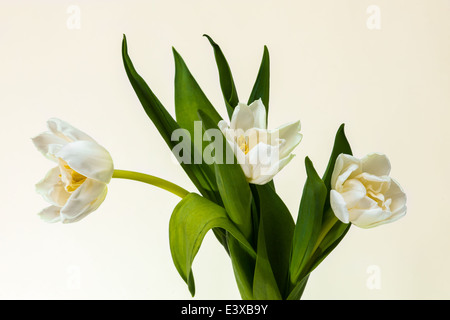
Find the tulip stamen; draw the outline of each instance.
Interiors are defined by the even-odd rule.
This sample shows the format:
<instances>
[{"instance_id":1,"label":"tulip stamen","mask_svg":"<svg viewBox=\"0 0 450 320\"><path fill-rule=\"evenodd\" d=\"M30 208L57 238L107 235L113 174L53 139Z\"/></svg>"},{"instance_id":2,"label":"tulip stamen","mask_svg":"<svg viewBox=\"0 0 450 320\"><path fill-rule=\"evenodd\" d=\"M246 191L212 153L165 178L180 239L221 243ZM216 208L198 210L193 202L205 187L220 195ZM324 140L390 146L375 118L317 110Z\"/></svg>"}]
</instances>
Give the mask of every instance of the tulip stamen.
<instances>
[{"instance_id":1,"label":"tulip stamen","mask_svg":"<svg viewBox=\"0 0 450 320\"><path fill-rule=\"evenodd\" d=\"M246 154L249 152L249 147L248 138L244 137L244 135L241 135L237 140L238 147Z\"/></svg>"},{"instance_id":2,"label":"tulip stamen","mask_svg":"<svg viewBox=\"0 0 450 320\"><path fill-rule=\"evenodd\" d=\"M75 191L77 189L84 183L87 178L87 177L79 173L71 168L64 160L60 159L59 158L60 163L61 177L62 182L65 184L65 188L67 192L71 193Z\"/></svg>"}]
</instances>

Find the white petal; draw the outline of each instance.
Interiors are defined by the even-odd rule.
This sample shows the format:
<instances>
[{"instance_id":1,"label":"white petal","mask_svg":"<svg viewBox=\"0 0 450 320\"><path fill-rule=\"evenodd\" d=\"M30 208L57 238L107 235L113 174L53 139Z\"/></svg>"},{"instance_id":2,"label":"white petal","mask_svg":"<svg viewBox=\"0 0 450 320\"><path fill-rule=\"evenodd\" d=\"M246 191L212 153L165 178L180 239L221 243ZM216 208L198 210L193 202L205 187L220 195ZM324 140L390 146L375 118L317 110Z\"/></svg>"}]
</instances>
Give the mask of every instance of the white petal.
<instances>
[{"instance_id":1,"label":"white petal","mask_svg":"<svg viewBox=\"0 0 450 320\"><path fill-rule=\"evenodd\" d=\"M353 224L361 228L370 228L380 224L387 218L392 214L388 211L383 211L379 206L378 208L370 209L369 210L355 209L350 210L350 219Z\"/></svg>"},{"instance_id":2,"label":"white petal","mask_svg":"<svg viewBox=\"0 0 450 320\"><path fill-rule=\"evenodd\" d=\"M254 166L254 170L256 170L260 173L257 175L254 174L252 179L249 181L250 183L262 185L267 183L281 170L296 156L292 154L282 159L277 163L276 163L270 167Z\"/></svg>"},{"instance_id":3,"label":"white petal","mask_svg":"<svg viewBox=\"0 0 450 320\"><path fill-rule=\"evenodd\" d=\"M355 175L361 172L360 160L350 155L345 154L341 154L337 157L331 179L331 188L334 189L339 190L344 182L353 175Z\"/></svg>"},{"instance_id":4,"label":"white petal","mask_svg":"<svg viewBox=\"0 0 450 320\"><path fill-rule=\"evenodd\" d=\"M364 196L355 203L354 203L352 208L350 209L366 210L370 210L380 208L380 207L376 201L367 196Z\"/></svg>"},{"instance_id":5,"label":"white petal","mask_svg":"<svg viewBox=\"0 0 450 320\"><path fill-rule=\"evenodd\" d=\"M390 207L394 215L400 214L400 213L404 215L406 212L406 204L407 198L405 193L397 181L391 178L391 184L389 189L385 194L385 198L387 199L391 199L392 201Z\"/></svg>"},{"instance_id":6,"label":"white petal","mask_svg":"<svg viewBox=\"0 0 450 320\"><path fill-rule=\"evenodd\" d=\"M87 179L83 184L72 193L65 206L61 210L61 218L63 223L68 223L77 221L84 217L98 208L105 198L107 191L107 186L105 183L101 182L91 179Z\"/></svg>"},{"instance_id":7,"label":"white petal","mask_svg":"<svg viewBox=\"0 0 450 320\"><path fill-rule=\"evenodd\" d=\"M38 213L38 216L43 220L50 223L53 223L61 221L60 214L60 212L61 208L56 206L49 206Z\"/></svg>"},{"instance_id":8,"label":"white petal","mask_svg":"<svg viewBox=\"0 0 450 320\"><path fill-rule=\"evenodd\" d=\"M278 128L279 132L280 139L286 140L282 148L280 148L280 153L281 157L285 157L294 150L297 145L301 142L303 135L299 133L301 126L300 121L296 121L288 124L284 126Z\"/></svg>"},{"instance_id":9,"label":"white petal","mask_svg":"<svg viewBox=\"0 0 450 320\"><path fill-rule=\"evenodd\" d=\"M255 146L250 149L247 155L249 163L253 165L259 165L265 167L272 167L280 162L281 159L278 146L273 146L260 142Z\"/></svg>"},{"instance_id":10,"label":"white petal","mask_svg":"<svg viewBox=\"0 0 450 320\"><path fill-rule=\"evenodd\" d=\"M391 217L389 219L389 223L392 222L393 222L401 218L406 215L407 209L406 205L402 207L397 209L396 211L393 211Z\"/></svg>"},{"instance_id":11,"label":"white petal","mask_svg":"<svg viewBox=\"0 0 450 320\"><path fill-rule=\"evenodd\" d=\"M235 130L238 129L242 129L244 132L253 127L254 122L253 113L251 109L246 105L242 103L239 103L236 107L233 113L230 125L230 128Z\"/></svg>"},{"instance_id":12,"label":"white petal","mask_svg":"<svg viewBox=\"0 0 450 320\"><path fill-rule=\"evenodd\" d=\"M59 167L55 167L48 172L44 179L36 184L36 191L48 202L54 205L61 207L65 204L70 195L65 189L60 177L60 172Z\"/></svg>"},{"instance_id":13,"label":"white petal","mask_svg":"<svg viewBox=\"0 0 450 320\"><path fill-rule=\"evenodd\" d=\"M352 208L358 204L366 195L366 189L363 184L359 181L355 179L350 179L344 182L342 190L340 193L344 200L347 208Z\"/></svg>"},{"instance_id":14,"label":"white petal","mask_svg":"<svg viewBox=\"0 0 450 320\"><path fill-rule=\"evenodd\" d=\"M372 191L376 193L384 193L390 188L391 182L391 178L388 176L378 176L364 172L363 172L356 177L355 178L361 181L366 187L367 191Z\"/></svg>"},{"instance_id":15,"label":"white petal","mask_svg":"<svg viewBox=\"0 0 450 320\"><path fill-rule=\"evenodd\" d=\"M335 215L341 222L345 223L349 223L349 212L346 206L346 203L344 199L341 194L340 194L335 190L331 190L330 193L330 204L333 211Z\"/></svg>"},{"instance_id":16,"label":"white petal","mask_svg":"<svg viewBox=\"0 0 450 320\"><path fill-rule=\"evenodd\" d=\"M67 141L57 136L50 132L44 132L33 138L32 137L32 141L35 146L38 150L40 152L46 157L51 160L56 161L56 157L54 156L67 142Z\"/></svg>"},{"instance_id":17,"label":"white petal","mask_svg":"<svg viewBox=\"0 0 450 320\"><path fill-rule=\"evenodd\" d=\"M367 155L361 159L362 171L373 175L380 176L389 175L391 168L390 162L386 155L379 153L372 153Z\"/></svg>"},{"instance_id":18,"label":"white petal","mask_svg":"<svg viewBox=\"0 0 450 320\"><path fill-rule=\"evenodd\" d=\"M249 107L253 113L254 122L252 127L263 129L267 129L266 114L266 109L261 99L259 99L252 102L249 106Z\"/></svg>"},{"instance_id":19,"label":"white petal","mask_svg":"<svg viewBox=\"0 0 450 320\"><path fill-rule=\"evenodd\" d=\"M301 129L301 125L300 121L294 121L279 127L275 130L278 130L279 134L279 138L282 139L288 140L295 136Z\"/></svg>"},{"instance_id":20,"label":"white petal","mask_svg":"<svg viewBox=\"0 0 450 320\"><path fill-rule=\"evenodd\" d=\"M225 133L225 131L229 129L229 126L227 122L223 120L220 120L218 124L218 128L223 132L221 133Z\"/></svg>"},{"instance_id":21,"label":"white petal","mask_svg":"<svg viewBox=\"0 0 450 320\"><path fill-rule=\"evenodd\" d=\"M72 169L85 176L108 184L114 171L113 161L108 151L97 143L90 141L76 141L66 144L56 155L57 157L63 159Z\"/></svg>"},{"instance_id":22,"label":"white petal","mask_svg":"<svg viewBox=\"0 0 450 320\"><path fill-rule=\"evenodd\" d=\"M52 131L52 133L68 142L78 141L79 140L83 140L95 142L95 140L85 133L66 122L62 120L56 118L52 118L47 121L48 128Z\"/></svg>"}]
</instances>

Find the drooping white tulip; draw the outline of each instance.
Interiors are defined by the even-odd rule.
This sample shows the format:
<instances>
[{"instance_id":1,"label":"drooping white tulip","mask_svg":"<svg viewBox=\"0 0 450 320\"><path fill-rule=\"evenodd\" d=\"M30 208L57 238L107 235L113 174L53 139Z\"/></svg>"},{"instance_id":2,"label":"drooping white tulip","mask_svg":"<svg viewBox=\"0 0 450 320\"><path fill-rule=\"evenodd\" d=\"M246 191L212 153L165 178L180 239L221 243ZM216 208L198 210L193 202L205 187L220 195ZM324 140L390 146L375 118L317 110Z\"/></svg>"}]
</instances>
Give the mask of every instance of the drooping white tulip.
<instances>
[{"instance_id":1,"label":"drooping white tulip","mask_svg":"<svg viewBox=\"0 0 450 320\"><path fill-rule=\"evenodd\" d=\"M52 118L47 123L49 131L40 134L32 139L33 143L42 154L56 163L56 167L52 168L42 180L36 184L36 190L51 205L40 212L39 217L48 222L59 222L68 223L78 221L98 208L105 198L107 193L107 185L111 180L114 170L113 161L108 151L88 135L60 119Z\"/></svg>"},{"instance_id":2,"label":"drooping white tulip","mask_svg":"<svg viewBox=\"0 0 450 320\"><path fill-rule=\"evenodd\" d=\"M398 183L389 176L391 166L389 160L385 155L377 153L372 153L360 159L344 154L339 155L336 161L331 181L330 203L333 211L338 219L345 223L351 223L362 228L369 228L394 221L402 217L406 214L406 195Z\"/></svg>"},{"instance_id":3,"label":"drooping white tulip","mask_svg":"<svg viewBox=\"0 0 450 320\"><path fill-rule=\"evenodd\" d=\"M218 126L223 133L234 152L238 163L240 164L247 179L250 183L263 185L268 182L285 166L290 162L294 156L291 152L300 142L303 135L299 133L300 129L300 121L291 122L276 129L268 130L266 120L266 110L260 98L249 105L239 103L234 110L230 124L223 120L219 122Z\"/></svg>"}]
</instances>

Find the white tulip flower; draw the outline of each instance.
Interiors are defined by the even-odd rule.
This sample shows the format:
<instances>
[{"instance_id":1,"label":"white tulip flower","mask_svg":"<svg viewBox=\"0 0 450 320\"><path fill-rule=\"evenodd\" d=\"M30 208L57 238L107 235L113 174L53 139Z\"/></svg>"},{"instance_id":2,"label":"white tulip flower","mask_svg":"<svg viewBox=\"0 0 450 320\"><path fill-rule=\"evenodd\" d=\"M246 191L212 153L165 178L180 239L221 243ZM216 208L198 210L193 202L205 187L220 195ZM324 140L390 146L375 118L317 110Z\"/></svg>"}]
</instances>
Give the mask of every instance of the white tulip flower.
<instances>
[{"instance_id":1,"label":"white tulip flower","mask_svg":"<svg viewBox=\"0 0 450 320\"><path fill-rule=\"evenodd\" d=\"M234 151L237 161L241 166L246 177L250 183L262 185L268 182L285 166L291 161L294 156L291 152L300 142L303 135L299 133L300 129L300 121L292 122L273 130L268 130L266 120L266 110L261 99L255 101L248 106L240 102L236 107L232 115L230 125L222 119L217 125Z\"/></svg>"},{"instance_id":2,"label":"white tulip flower","mask_svg":"<svg viewBox=\"0 0 450 320\"><path fill-rule=\"evenodd\" d=\"M108 151L88 135L65 122L52 117L47 123L49 131L40 134L31 140L40 152L58 165L50 170L45 177L36 186L36 190L42 197L52 205L40 211L39 216L47 222L59 222L68 223L78 221L98 208L105 198L107 193L107 185L111 180L114 170L113 161Z\"/></svg>"},{"instance_id":3,"label":"white tulip flower","mask_svg":"<svg viewBox=\"0 0 450 320\"><path fill-rule=\"evenodd\" d=\"M406 196L399 184L389 176L391 166L389 160L385 155L377 153L372 153L360 159L344 154L339 155L336 161L331 181L330 204L337 218L344 223L351 223L362 228L369 228L394 221L402 217L406 214Z\"/></svg>"}]
</instances>

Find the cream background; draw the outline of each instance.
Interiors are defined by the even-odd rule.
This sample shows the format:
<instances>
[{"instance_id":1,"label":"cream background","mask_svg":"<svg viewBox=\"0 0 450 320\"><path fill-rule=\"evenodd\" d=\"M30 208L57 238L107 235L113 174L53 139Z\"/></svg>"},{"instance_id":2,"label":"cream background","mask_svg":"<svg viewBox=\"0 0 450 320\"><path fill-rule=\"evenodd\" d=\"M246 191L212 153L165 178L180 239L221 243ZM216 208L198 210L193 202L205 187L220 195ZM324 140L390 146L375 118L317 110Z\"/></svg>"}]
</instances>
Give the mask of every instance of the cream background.
<instances>
[{"instance_id":1,"label":"cream background","mask_svg":"<svg viewBox=\"0 0 450 320\"><path fill-rule=\"evenodd\" d=\"M271 111L268 125L274 127L291 120L301 119L304 139L296 151L297 156L275 179L278 190L295 217L305 177L303 160L309 155L320 174L325 169L335 133L341 123L346 123L346 132L356 157L374 151L386 153L392 162L392 173L408 194L408 214L398 222L368 230L353 227L335 251L313 272L304 295L305 299L450 299L449 212L446 202L450 189L449 151L450 55L450 0L384 0L258 1L254 0L202 1L1 1L0 6L0 109L1 164L0 205L0 299L191 299L187 288L173 266L168 245L168 220L178 199L169 193L132 181L112 180L104 205L82 222L70 225L45 224L35 214L47 204L34 192L34 186L52 165L33 148L30 138L44 130L48 117L61 117L94 137L112 153L117 168L141 171L161 176L192 190L192 185L180 168L171 161L170 152L143 111L127 79L121 60L122 33L127 35L130 55L137 69L169 111L173 113L173 69L172 45L177 49L211 101L225 115L212 48L202 34L207 33L221 46L231 66L241 100L246 102L258 69L264 44L268 46L271 58ZM240 299L229 260L212 234L208 234L194 263L197 292L195 299ZM381 10L381 30L369 30L366 26L368 5L378 5ZM66 25L69 5L77 5L81 11L81 29L71 31ZM370 290L366 284L370 276L366 269L379 266L382 288Z\"/></svg>"}]
</instances>

